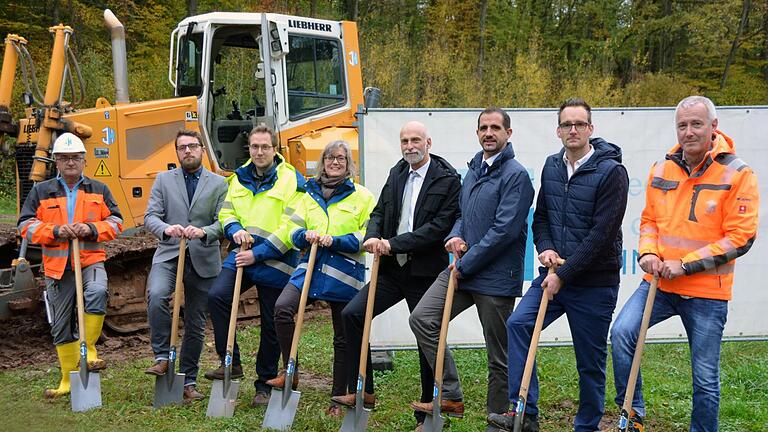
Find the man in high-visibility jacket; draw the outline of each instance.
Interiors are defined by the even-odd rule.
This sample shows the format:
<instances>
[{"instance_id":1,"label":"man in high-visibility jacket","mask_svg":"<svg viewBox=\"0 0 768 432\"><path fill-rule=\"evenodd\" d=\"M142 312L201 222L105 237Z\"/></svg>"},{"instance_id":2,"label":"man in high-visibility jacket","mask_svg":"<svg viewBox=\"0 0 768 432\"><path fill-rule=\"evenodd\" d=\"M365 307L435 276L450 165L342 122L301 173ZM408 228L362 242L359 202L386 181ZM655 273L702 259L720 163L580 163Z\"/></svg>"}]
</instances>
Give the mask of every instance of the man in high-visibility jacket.
<instances>
[{"instance_id":1,"label":"man in high-visibility jacket","mask_svg":"<svg viewBox=\"0 0 768 432\"><path fill-rule=\"evenodd\" d=\"M29 242L41 245L46 288L45 295L52 322L52 335L60 363L62 376L58 389L45 389L45 398L53 398L68 394L70 390L69 372L78 370L79 351L77 329L74 264L70 251L72 241L81 241L80 253L83 281L85 313L84 317L87 349L88 370L97 371L106 369L106 363L97 357L95 345L101 333L107 302L107 277L104 265L106 254L102 242L114 239L122 230L122 217L115 201L107 186L82 174L85 166L85 148L81 139L70 133L64 133L54 141L53 152L58 173L57 177L37 184L32 188L23 205L18 224L19 231Z\"/></svg>"},{"instance_id":2,"label":"man in high-visibility jacket","mask_svg":"<svg viewBox=\"0 0 768 432\"><path fill-rule=\"evenodd\" d=\"M612 354L618 405L622 404L640 327L642 315L652 276L659 277L658 289L650 319L651 326L678 314L687 332L691 352L693 387L693 407L690 430L698 432L717 432L720 392L720 347L732 289L735 260L749 250L756 236L758 221L758 185L756 175L748 165L736 156L734 142L717 128L718 122L714 104L706 97L692 96L682 100L676 108L676 126L678 143L651 170L646 188L646 204L641 217L639 251L639 264L646 274L643 281L619 314L611 330ZM645 409L642 393L642 381L638 378L630 415L630 431L642 432Z\"/></svg>"},{"instance_id":3,"label":"man in high-visibility jacket","mask_svg":"<svg viewBox=\"0 0 768 432\"><path fill-rule=\"evenodd\" d=\"M226 238L238 245L247 245L250 250L242 251L238 248L230 252L224 263L221 272L209 290L208 301L209 311L214 329L216 351L223 364L217 369L206 372L205 377L209 379L224 379L224 359L234 285L237 267L244 267L241 292L255 285L258 292L261 321L260 342L256 362L256 370L258 377L255 382L256 392L252 405L268 405L271 387L265 382L277 376L280 353L274 322L274 308L277 300L298 262L298 252L293 247L289 231L278 229L289 220L283 216L292 214L304 191L305 178L277 152L277 138L273 130L261 124L251 131L248 138L251 159L227 179L229 186L219 217ZM236 379L243 376L239 348L235 341L232 362L232 377Z\"/></svg>"}]
</instances>

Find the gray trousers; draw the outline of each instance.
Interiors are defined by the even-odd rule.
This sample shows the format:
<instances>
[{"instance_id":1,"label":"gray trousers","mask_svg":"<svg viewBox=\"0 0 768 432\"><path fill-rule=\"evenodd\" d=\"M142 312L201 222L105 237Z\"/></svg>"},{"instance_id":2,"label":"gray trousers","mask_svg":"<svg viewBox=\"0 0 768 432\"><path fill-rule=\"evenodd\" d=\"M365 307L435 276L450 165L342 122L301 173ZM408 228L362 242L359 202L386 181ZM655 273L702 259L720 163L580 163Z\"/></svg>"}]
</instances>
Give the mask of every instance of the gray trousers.
<instances>
[{"instance_id":1,"label":"gray trousers","mask_svg":"<svg viewBox=\"0 0 768 432\"><path fill-rule=\"evenodd\" d=\"M60 280L45 277L47 299L52 319L52 335L54 344L59 345L78 340L76 298L75 275L73 270L66 270ZM85 314L105 315L108 295L107 276L103 263L95 263L82 269Z\"/></svg>"},{"instance_id":2,"label":"gray trousers","mask_svg":"<svg viewBox=\"0 0 768 432\"><path fill-rule=\"evenodd\" d=\"M486 344L488 361L488 377L487 408L488 413L500 413L507 412L509 407L508 394L507 346L506 321L514 308L515 297L497 297L459 290L455 291L450 318L452 319L474 304L477 309ZM442 317L449 277L449 272L443 271L424 295L410 316L409 323L420 347L434 371ZM450 350L446 348L444 364L443 387L443 398L449 400L462 400L463 396L456 366Z\"/></svg>"},{"instance_id":3,"label":"gray trousers","mask_svg":"<svg viewBox=\"0 0 768 432\"><path fill-rule=\"evenodd\" d=\"M207 308L207 301L208 291L215 278L202 278L195 271L188 255L185 262L183 279L184 287L184 330L180 360L179 371L185 375L185 385L195 384L199 366L199 360L203 346ZM178 259L173 259L163 262L153 264L147 282L148 304L148 318L152 348L156 360L167 360L170 349L170 338L172 315L172 310L169 306L169 302L174 293Z\"/></svg>"}]
</instances>

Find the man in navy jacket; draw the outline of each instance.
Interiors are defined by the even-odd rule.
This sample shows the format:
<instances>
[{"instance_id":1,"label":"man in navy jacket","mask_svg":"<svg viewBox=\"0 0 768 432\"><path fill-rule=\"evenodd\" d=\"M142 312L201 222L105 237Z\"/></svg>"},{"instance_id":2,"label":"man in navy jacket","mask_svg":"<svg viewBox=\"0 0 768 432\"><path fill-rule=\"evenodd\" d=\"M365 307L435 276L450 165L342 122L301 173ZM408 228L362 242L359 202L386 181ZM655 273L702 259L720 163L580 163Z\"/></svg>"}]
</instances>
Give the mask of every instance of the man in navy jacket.
<instances>
[{"instance_id":1,"label":"man in navy jacket","mask_svg":"<svg viewBox=\"0 0 768 432\"><path fill-rule=\"evenodd\" d=\"M621 151L619 147L600 138L592 138L591 107L582 99L568 99L559 109L557 133L563 144L562 151L548 157L543 168L532 228L541 268L539 277L535 280L507 322L509 342L509 398L515 406L534 325L542 295L550 298L543 323L544 328L564 314L568 317L576 359L580 387L579 408L574 420L574 431L596 431L604 412L607 336L619 289L619 273L622 263L622 242L621 225L627 202L628 182L627 171L621 163ZM534 369L530 384L523 424L523 432L538 432L538 380ZM489 415L489 422L505 430L512 430L515 412ZM546 270L562 258L567 261L555 273L548 275Z\"/></svg>"},{"instance_id":2,"label":"man in navy jacket","mask_svg":"<svg viewBox=\"0 0 768 432\"><path fill-rule=\"evenodd\" d=\"M438 339L450 270L455 265L459 275L458 284L451 312L451 319L474 304L477 308L487 347L489 374L487 401L487 412L504 412L508 409L507 386L507 337L504 323L513 309L515 297L521 295L527 230L527 217L533 200L534 192L529 175L524 167L514 159L514 152L508 140L512 134L509 114L498 108L487 108L479 116L477 134L482 148L469 163L469 170L464 180L459 201L461 215L454 224L445 244L446 250L461 258L440 274L410 316L410 325L422 350L434 371ZM456 367L449 350L446 350L441 411L450 416L462 417L464 409L463 397ZM432 412L432 403L415 402L410 405L418 411ZM469 248L462 256L462 246Z\"/></svg>"}]
</instances>

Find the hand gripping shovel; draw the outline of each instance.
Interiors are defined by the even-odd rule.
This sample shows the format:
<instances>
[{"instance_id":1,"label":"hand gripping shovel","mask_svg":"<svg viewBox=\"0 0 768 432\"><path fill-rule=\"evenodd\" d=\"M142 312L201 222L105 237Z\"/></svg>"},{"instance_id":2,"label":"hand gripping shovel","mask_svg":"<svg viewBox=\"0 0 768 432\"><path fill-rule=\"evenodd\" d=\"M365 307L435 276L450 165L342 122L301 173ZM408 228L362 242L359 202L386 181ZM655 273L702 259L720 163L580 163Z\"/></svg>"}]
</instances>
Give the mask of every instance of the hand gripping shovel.
<instances>
[{"instance_id":1,"label":"hand gripping shovel","mask_svg":"<svg viewBox=\"0 0 768 432\"><path fill-rule=\"evenodd\" d=\"M447 335L451 312L455 288L457 283L457 272L454 268L450 274L445 300L435 364L434 375L433 402L433 412L426 414L423 429L424 432L437 432L442 431L445 421L441 414L441 402L443 377L444 359L447 342ZM456 257L454 254L454 262Z\"/></svg>"},{"instance_id":2,"label":"hand gripping shovel","mask_svg":"<svg viewBox=\"0 0 768 432\"><path fill-rule=\"evenodd\" d=\"M285 384L281 390L273 387L262 425L263 429L274 429L282 431L289 430L294 420L301 392L292 389L293 378L296 372L296 359L303 320L315 262L318 244L314 242L311 247L300 299L289 358L286 371Z\"/></svg>"},{"instance_id":3,"label":"hand gripping shovel","mask_svg":"<svg viewBox=\"0 0 768 432\"><path fill-rule=\"evenodd\" d=\"M525 366L520 386L518 399L515 411L515 416L513 430L515 432L521 432L523 423L530 381L532 374L540 336L549 300L546 292L543 292L532 335ZM565 261L563 259L559 259L556 265L549 267L548 273L551 274L555 272L558 266L563 265Z\"/></svg>"},{"instance_id":4,"label":"hand gripping shovel","mask_svg":"<svg viewBox=\"0 0 768 432\"><path fill-rule=\"evenodd\" d=\"M71 387L71 407L73 412L81 412L100 407L102 404L100 380L100 374L88 371L86 339L86 329L84 317L84 304L83 283L80 256L80 249L79 238L72 240L72 254L74 261L74 267L76 287L76 295L79 341L80 349L80 361L79 371L74 371L70 372Z\"/></svg>"},{"instance_id":5,"label":"hand gripping shovel","mask_svg":"<svg viewBox=\"0 0 768 432\"><path fill-rule=\"evenodd\" d=\"M185 375L180 373L175 373L175 363L177 356L178 326L184 270L186 250L186 238L182 237L180 240L178 261L175 285L173 314L172 319L170 341L170 347L167 372L164 375L156 377L155 388L155 394L153 406L156 409L167 405L178 404L182 404L183 400L183 395Z\"/></svg>"},{"instance_id":6,"label":"hand gripping shovel","mask_svg":"<svg viewBox=\"0 0 768 432\"><path fill-rule=\"evenodd\" d=\"M654 276L650 285L639 331L636 348L633 358L626 388L624 400L621 413L619 420L618 430L624 432L628 430L630 414L632 410L632 406L633 398L641 363L645 342L647 332L655 299L658 283L658 277Z\"/></svg>"},{"instance_id":7,"label":"hand gripping shovel","mask_svg":"<svg viewBox=\"0 0 768 432\"><path fill-rule=\"evenodd\" d=\"M374 305L380 259L380 255L375 253L371 273L371 281L369 287L360 355L359 370L356 388L355 407L348 407L339 432L364 432L366 429L371 410L364 408L364 388L366 377L368 350L370 331Z\"/></svg>"},{"instance_id":8,"label":"hand gripping shovel","mask_svg":"<svg viewBox=\"0 0 768 432\"><path fill-rule=\"evenodd\" d=\"M206 414L207 417L233 417L240 382L231 380L232 360L237 317L243 273L243 267L237 267L235 283L233 289L233 294L228 333L225 357L224 360L224 380L214 380L212 387ZM245 244L241 244L240 252L246 251L249 247Z\"/></svg>"}]
</instances>

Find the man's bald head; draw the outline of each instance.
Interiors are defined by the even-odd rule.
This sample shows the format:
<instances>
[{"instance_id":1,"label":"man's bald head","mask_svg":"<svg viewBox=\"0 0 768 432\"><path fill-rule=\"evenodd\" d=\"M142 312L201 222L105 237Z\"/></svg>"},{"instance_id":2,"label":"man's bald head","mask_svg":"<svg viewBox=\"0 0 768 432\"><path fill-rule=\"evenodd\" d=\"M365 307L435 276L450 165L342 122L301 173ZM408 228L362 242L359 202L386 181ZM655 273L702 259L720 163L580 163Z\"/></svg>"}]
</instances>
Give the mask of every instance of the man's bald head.
<instances>
[{"instance_id":1,"label":"man's bald head","mask_svg":"<svg viewBox=\"0 0 768 432\"><path fill-rule=\"evenodd\" d=\"M429 161L429 150L432 144L427 128L424 124L417 121L410 121L403 126L400 132L400 140L401 150L404 160L410 164L412 169L416 170L421 167Z\"/></svg>"}]
</instances>

